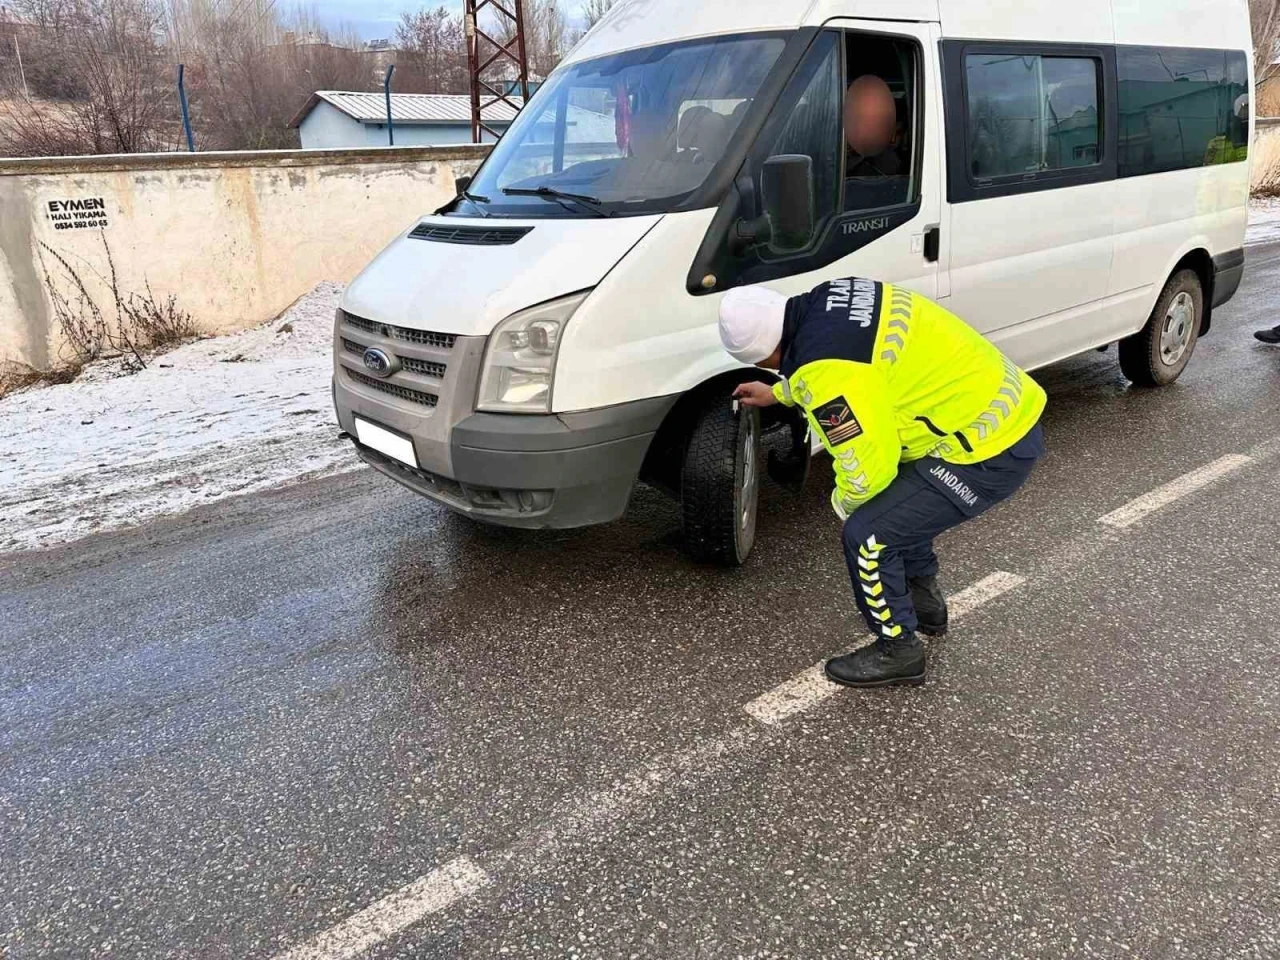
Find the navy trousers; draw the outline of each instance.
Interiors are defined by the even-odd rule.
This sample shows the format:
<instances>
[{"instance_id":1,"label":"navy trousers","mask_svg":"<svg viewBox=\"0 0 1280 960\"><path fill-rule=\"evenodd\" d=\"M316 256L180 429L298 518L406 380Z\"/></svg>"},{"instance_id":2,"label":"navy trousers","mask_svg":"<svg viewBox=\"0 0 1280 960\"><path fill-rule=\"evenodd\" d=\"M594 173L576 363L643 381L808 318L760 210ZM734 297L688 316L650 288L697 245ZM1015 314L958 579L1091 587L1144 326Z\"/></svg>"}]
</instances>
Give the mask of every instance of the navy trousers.
<instances>
[{"instance_id":1,"label":"navy trousers","mask_svg":"<svg viewBox=\"0 0 1280 960\"><path fill-rule=\"evenodd\" d=\"M956 465L930 457L904 465L891 485L851 515L843 530L844 549L858 606L874 633L889 638L915 633L917 621L907 578L935 576L939 565L933 546L935 536L982 513L1020 489L1045 451L1042 428L1038 425L1008 451L975 465Z\"/></svg>"}]
</instances>

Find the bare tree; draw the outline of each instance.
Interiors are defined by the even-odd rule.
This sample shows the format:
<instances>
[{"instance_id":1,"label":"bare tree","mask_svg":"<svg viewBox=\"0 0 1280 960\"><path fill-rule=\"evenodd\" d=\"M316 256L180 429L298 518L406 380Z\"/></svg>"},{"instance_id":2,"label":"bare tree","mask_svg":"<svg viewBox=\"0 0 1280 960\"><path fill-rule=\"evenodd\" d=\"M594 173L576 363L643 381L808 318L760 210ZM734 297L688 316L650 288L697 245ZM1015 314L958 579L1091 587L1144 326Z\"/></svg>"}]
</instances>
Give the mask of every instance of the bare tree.
<instances>
[{"instance_id":1,"label":"bare tree","mask_svg":"<svg viewBox=\"0 0 1280 960\"><path fill-rule=\"evenodd\" d=\"M1277 73L1274 64L1280 44L1280 0L1250 0L1249 6L1253 32L1257 102L1255 108L1259 115L1275 115L1280 107L1277 101L1277 85L1273 82Z\"/></svg>"},{"instance_id":2,"label":"bare tree","mask_svg":"<svg viewBox=\"0 0 1280 960\"><path fill-rule=\"evenodd\" d=\"M173 142L174 97L171 84L164 76L164 11L155 0L18 0L14 7L40 27L32 56L41 66L27 78L34 90L50 100L13 102L6 110L8 148L17 155L47 156L92 153L129 153L165 149Z\"/></svg>"},{"instance_id":3,"label":"bare tree","mask_svg":"<svg viewBox=\"0 0 1280 960\"><path fill-rule=\"evenodd\" d=\"M288 121L317 89L371 89L373 72L353 35L335 41L306 9L297 10L287 18L281 16L274 0L168 0L169 43L175 58L180 55L187 65L194 126L201 149L281 149L298 147L297 132L288 128Z\"/></svg>"},{"instance_id":4,"label":"bare tree","mask_svg":"<svg viewBox=\"0 0 1280 960\"><path fill-rule=\"evenodd\" d=\"M453 16L446 7L441 7L402 14L396 33L396 41L400 51L397 61L398 71L396 85L401 92L459 94L469 92L469 82L464 27L461 18Z\"/></svg>"},{"instance_id":5,"label":"bare tree","mask_svg":"<svg viewBox=\"0 0 1280 960\"><path fill-rule=\"evenodd\" d=\"M526 52L530 74L544 80L555 68L571 46L572 39L566 14L556 0L525 0L523 7ZM504 16L492 23L489 31L501 44L508 44L515 37L515 23ZM481 49L482 61L494 51ZM509 69L509 65L500 69Z\"/></svg>"},{"instance_id":6,"label":"bare tree","mask_svg":"<svg viewBox=\"0 0 1280 960\"><path fill-rule=\"evenodd\" d=\"M588 29L596 25L608 12L616 4L617 0L587 0L582 10L582 17Z\"/></svg>"}]
</instances>

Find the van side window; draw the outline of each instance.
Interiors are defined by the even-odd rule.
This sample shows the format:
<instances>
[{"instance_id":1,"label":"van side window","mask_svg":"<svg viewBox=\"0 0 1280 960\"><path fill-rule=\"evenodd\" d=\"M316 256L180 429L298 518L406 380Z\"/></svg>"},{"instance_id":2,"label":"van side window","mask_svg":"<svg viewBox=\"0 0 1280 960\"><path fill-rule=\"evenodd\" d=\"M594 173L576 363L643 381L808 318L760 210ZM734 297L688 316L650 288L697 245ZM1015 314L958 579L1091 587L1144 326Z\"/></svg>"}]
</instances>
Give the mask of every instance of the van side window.
<instances>
[{"instance_id":1,"label":"van side window","mask_svg":"<svg viewBox=\"0 0 1280 960\"><path fill-rule=\"evenodd\" d=\"M1248 158L1249 128L1248 61L1242 51L1140 47L1118 47L1117 56L1119 98L1119 176L1126 177L1244 161Z\"/></svg>"},{"instance_id":2,"label":"van side window","mask_svg":"<svg viewBox=\"0 0 1280 960\"><path fill-rule=\"evenodd\" d=\"M815 34L769 114L737 175L732 206L726 204L708 233L686 280L692 294L801 274L823 268L905 227L918 216L921 206L923 49L913 36L825 28ZM771 158L785 158L796 168L795 157L808 157L812 174L813 217L807 241L776 243L774 235L762 240L754 232L766 213L765 171ZM708 276L716 281L714 288L703 285Z\"/></svg>"},{"instance_id":3,"label":"van side window","mask_svg":"<svg viewBox=\"0 0 1280 960\"><path fill-rule=\"evenodd\" d=\"M770 156L789 154L807 155L813 160L815 208L815 236L819 236L835 212L839 199L842 142L840 110L842 99L840 35L827 31L816 42L807 59L791 82L792 88L782 97L789 119L766 153Z\"/></svg>"},{"instance_id":4,"label":"van side window","mask_svg":"<svg viewBox=\"0 0 1280 960\"><path fill-rule=\"evenodd\" d=\"M846 76L842 120L846 146L843 211L858 212L905 203L914 199L917 131L920 116L916 103L917 61L915 45L905 40L871 34L849 33L846 38Z\"/></svg>"},{"instance_id":5,"label":"van side window","mask_svg":"<svg viewBox=\"0 0 1280 960\"><path fill-rule=\"evenodd\" d=\"M786 122L765 155L802 154L812 158L815 178L815 237L819 239L832 216L869 211L908 203L917 198L917 144L919 119L916 104L917 53L914 43L900 38L850 32L824 31L777 107Z\"/></svg>"},{"instance_id":6,"label":"van side window","mask_svg":"<svg viewBox=\"0 0 1280 960\"><path fill-rule=\"evenodd\" d=\"M998 53L965 56L965 79L967 91L968 161L971 176L978 182L1098 165L1103 128L1100 110L1102 99L1101 62L1093 59Z\"/></svg>"}]
</instances>

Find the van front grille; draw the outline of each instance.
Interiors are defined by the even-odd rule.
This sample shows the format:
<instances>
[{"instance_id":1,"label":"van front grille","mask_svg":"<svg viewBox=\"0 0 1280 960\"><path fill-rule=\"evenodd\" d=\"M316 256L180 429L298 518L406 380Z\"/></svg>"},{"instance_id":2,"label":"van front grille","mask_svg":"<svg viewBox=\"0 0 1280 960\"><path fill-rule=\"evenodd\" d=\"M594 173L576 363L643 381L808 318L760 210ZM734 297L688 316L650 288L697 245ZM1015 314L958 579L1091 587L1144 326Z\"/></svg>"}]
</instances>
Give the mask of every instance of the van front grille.
<instances>
[{"instance_id":1,"label":"van front grille","mask_svg":"<svg viewBox=\"0 0 1280 960\"><path fill-rule=\"evenodd\" d=\"M447 364L428 361L410 357L397 356L397 358L403 370L438 379L444 379L447 369ZM367 349L365 345L342 337L342 343L344 350L354 355L363 356Z\"/></svg>"},{"instance_id":2,"label":"van front grille","mask_svg":"<svg viewBox=\"0 0 1280 960\"><path fill-rule=\"evenodd\" d=\"M378 323L354 315L342 310L343 322L351 327L388 338L410 343L451 350L457 341L457 335L431 332Z\"/></svg>"},{"instance_id":3,"label":"van front grille","mask_svg":"<svg viewBox=\"0 0 1280 960\"><path fill-rule=\"evenodd\" d=\"M403 370L438 379L443 379L447 369L447 365L408 357L398 357Z\"/></svg>"},{"instance_id":4,"label":"van front grille","mask_svg":"<svg viewBox=\"0 0 1280 960\"><path fill-rule=\"evenodd\" d=\"M347 369L346 374L353 381L374 390L417 404L435 408L438 403L438 397L433 394L384 381Z\"/></svg>"}]
</instances>

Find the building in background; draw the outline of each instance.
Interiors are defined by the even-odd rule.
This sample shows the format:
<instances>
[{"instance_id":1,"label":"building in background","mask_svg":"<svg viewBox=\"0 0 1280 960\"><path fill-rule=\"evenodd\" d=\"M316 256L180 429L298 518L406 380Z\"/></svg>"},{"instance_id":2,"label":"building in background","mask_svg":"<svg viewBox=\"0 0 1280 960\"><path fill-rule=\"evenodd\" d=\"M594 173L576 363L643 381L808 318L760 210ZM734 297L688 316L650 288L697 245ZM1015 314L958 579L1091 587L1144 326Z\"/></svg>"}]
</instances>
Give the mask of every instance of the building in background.
<instances>
[{"instance_id":1,"label":"building in background","mask_svg":"<svg viewBox=\"0 0 1280 960\"><path fill-rule=\"evenodd\" d=\"M385 73L387 66L396 62L397 57L401 51L396 45L395 41L389 38L381 38L368 41L365 45L364 51L372 66L372 72L376 81L380 84Z\"/></svg>"},{"instance_id":2,"label":"building in background","mask_svg":"<svg viewBox=\"0 0 1280 960\"><path fill-rule=\"evenodd\" d=\"M299 130L302 149L325 149L384 146L388 143L386 104L383 93L317 91L288 125ZM393 94L391 104L396 146L465 144L471 142L471 104L468 95L440 94ZM498 102L484 109L484 122L491 128L503 133L517 112L507 103ZM515 101L519 106L523 101L515 96Z\"/></svg>"}]
</instances>

